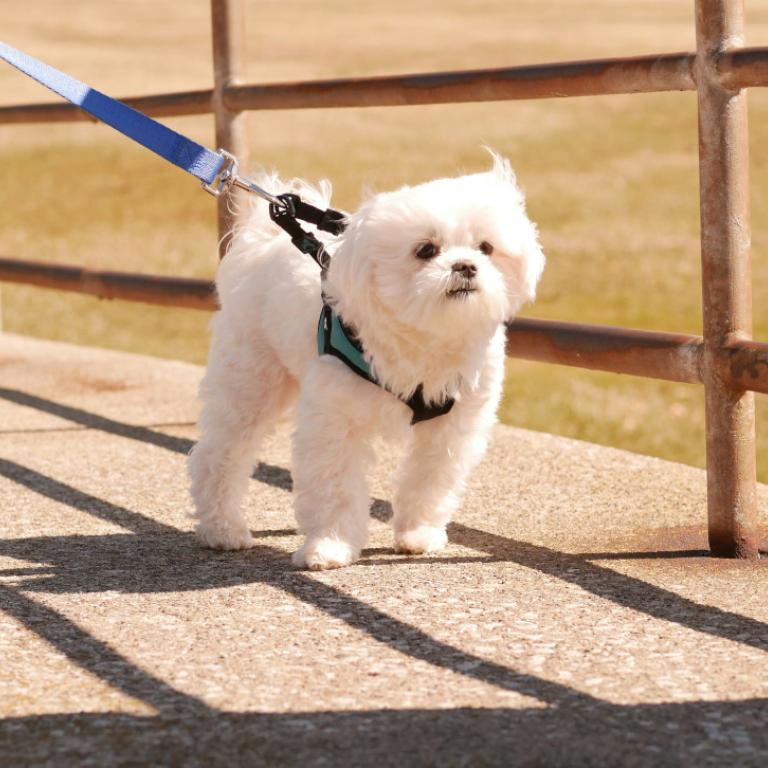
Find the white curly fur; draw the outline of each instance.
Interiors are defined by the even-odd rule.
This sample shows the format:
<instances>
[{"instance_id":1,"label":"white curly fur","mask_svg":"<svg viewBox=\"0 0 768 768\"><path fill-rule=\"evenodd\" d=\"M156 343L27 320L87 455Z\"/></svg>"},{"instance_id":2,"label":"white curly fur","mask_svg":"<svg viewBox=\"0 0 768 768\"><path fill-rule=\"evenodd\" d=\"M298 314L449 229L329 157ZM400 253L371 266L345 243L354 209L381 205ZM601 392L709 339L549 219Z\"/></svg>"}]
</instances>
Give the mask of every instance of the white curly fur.
<instances>
[{"instance_id":1,"label":"white curly fur","mask_svg":"<svg viewBox=\"0 0 768 768\"><path fill-rule=\"evenodd\" d=\"M366 472L373 458L371 440L378 435L410 442L394 501L393 525L396 551L416 554L438 550L446 544L446 526L459 504L466 480L482 456L501 396L504 368L504 323L532 298L545 261L508 162L493 153L493 168L488 172L435 181L372 196L349 218L347 230L338 238L322 236L333 256L324 288L339 314L359 335L374 373L387 389L365 382L333 357L316 355L316 329L321 306L319 269L309 257L300 253L268 218L266 204L254 197L244 224L236 232L216 278L221 308L212 321L213 336L207 371L201 385L200 439L188 461L199 539L207 546L233 550L252 546L253 540L240 508L260 443L282 413L298 399L292 463L296 520L306 540L292 558L296 566L319 570L353 563L366 543L369 512ZM421 383L428 402L454 396L456 402L449 414L410 426L411 411L394 393L407 399ZM290 190L323 209L330 204L330 184L315 189L298 180L286 185L275 176L262 176L257 183L275 192ZM428 240L440 249L432 259L417 258L416 251ZM451 267L466 263L477 272L472 278ZM482 242L494 246L490 256L480 250Z\"/></svg>"}]
</instances>

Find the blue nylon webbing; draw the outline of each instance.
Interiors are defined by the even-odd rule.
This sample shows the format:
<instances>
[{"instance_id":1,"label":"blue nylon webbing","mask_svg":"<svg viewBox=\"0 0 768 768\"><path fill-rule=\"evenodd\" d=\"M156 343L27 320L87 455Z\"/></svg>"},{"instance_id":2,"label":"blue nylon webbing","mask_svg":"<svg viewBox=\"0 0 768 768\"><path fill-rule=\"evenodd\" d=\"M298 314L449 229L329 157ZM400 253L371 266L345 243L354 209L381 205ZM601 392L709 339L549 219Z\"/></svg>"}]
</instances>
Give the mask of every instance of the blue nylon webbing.
<instances>
[{"instance_id":1,"label":"blue nylon webbing","mask_svg":"<svg viewBox=\"0 0 768 768\"><path fill-rule=\"evenodd\" d=\"M191 140L136 110L104 94L42 62L0 41L0 58L65 99L182 169L206 183L211 183L220 171L225 160L223 156Z\"/></svg>"}]
</instances>

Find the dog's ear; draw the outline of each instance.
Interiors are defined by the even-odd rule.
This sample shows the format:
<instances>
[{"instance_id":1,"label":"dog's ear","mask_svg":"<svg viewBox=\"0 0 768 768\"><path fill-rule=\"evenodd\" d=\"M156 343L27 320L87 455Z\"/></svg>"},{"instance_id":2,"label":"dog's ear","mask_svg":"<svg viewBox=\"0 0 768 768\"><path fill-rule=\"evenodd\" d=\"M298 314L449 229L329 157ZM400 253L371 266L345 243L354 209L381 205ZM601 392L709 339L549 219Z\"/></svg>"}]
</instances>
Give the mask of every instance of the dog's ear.
<instances>
[{"instance_id":1,"label":"dog's ear","mask_svg":"<svg viewBox=\"0 0 768 768\"><path fill-rule=\"evenodd\" d=\"M523 283L524 298L526 302L531 302L535 299L537 286L545 265L545 257L537 236L535 234L526 245L525 250L525 271Z\"/></svg>"},{"instance_id":2,"label":"dog's ear","mask_svg":"<svg viewBox=\"0 0 768 768\"><path fill-rule=\"evenodd\" d=\"M517 185L515 174L508 159L504 157L488 146L484 146L483 149L488 152L492 159L493 164L490 172L500 181L511 184L516 187Z\"/></svg>"}]
</instances>

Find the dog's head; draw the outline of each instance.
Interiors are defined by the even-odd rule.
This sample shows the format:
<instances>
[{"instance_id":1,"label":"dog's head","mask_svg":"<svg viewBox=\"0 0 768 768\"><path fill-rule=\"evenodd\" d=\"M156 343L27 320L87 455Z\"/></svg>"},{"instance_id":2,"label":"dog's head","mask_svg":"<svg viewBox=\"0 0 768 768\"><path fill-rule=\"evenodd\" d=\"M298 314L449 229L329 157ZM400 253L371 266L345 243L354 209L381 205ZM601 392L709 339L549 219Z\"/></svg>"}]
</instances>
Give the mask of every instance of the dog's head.
<instances>
[{"instance_id":1,"label":"dog's head","mask_svg":"<svg viewBox=\"0 0 768 768\"><path fill-rule=\"evenodd\" d=\"M330 289L342 313L352 318L375 318L378 323L389 319L439 337L444 334L462 335L462 328L481 326L491 328L513 317L524 303L533 299L544 261L535 226L527 217L523 198L508 162L494 153L491 171L450 179L442 179L373 196L349 219L349 226L332 261L328 276Z\"/></svg>"}]
</instances>

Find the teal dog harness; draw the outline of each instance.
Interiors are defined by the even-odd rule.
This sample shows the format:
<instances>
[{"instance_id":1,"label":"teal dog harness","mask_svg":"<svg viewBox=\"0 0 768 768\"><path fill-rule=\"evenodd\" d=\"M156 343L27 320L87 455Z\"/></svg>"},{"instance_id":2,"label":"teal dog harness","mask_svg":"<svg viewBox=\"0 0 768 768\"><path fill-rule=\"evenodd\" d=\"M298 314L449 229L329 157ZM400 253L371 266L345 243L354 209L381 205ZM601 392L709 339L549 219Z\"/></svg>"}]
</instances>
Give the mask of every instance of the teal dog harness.
<instances>
[{"instance_id":1,"label":"teal dog harness","mask_svg":"<svg viewBox=\"0 0 768 768\"><path fill-rule=\"evenodd\" d=\"M358 339L329 304L324 304L321 313L318 325L317 339L318 355L330 354L340 360L351 370L362 378L378 386L383 386L373 375L369 364L365 359L363 347ZM408 400L400 398L412 411L411 425L447 414L456 402L452 397L439 404L425 403L423 395L423 386L420 384Z\"/></svg>"}]
</instances>

